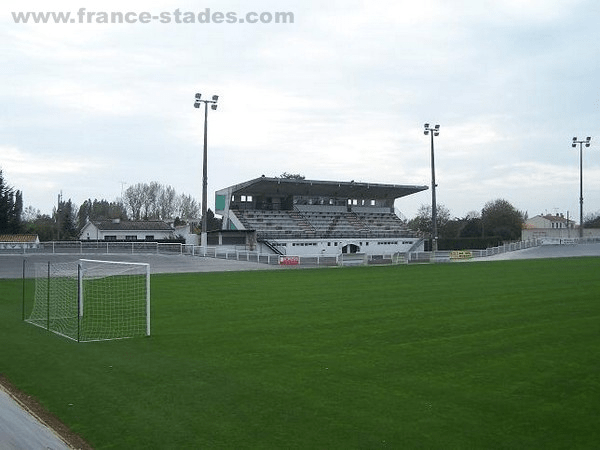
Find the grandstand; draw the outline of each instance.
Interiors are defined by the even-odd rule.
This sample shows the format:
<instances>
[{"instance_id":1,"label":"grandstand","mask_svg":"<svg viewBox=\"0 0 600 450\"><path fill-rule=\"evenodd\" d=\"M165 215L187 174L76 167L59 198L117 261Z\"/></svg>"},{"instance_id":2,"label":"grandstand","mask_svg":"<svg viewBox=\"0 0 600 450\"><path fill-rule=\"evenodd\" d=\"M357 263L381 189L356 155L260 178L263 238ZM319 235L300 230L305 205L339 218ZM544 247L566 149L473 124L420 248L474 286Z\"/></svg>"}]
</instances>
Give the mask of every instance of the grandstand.
<instances>
[{"instance_id":1,"label":"grandstand","mask_svg":"<svg viewBox=\"0 0 600 450\"><path fill-rule=\"evenodd\" d=\"M360 253L369 255L401 253L422 250L423 240L407 228L405 224L395 213L394 203L396 199L425 190L427 186L396 185L350 182L322 181L296 179L261 177L216 191L215 212L223 216L223 231L220 235L218 244L228 243L226 235L235 236L229 243L243 244L262 253L274 253L282 255L314 255L333 256L350 253Z\"/></svg>"}]
</instances>

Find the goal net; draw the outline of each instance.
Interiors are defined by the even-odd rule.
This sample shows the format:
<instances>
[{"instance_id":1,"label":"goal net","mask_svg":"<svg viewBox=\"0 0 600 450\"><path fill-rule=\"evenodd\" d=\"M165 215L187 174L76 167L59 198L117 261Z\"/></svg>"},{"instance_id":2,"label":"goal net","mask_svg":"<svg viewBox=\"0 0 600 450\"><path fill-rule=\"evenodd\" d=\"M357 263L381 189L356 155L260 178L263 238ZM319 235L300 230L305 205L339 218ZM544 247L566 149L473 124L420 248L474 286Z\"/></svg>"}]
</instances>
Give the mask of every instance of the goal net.
<instances>
[{"instance_id":1,"label":"goal net","mask_svg":"<svg viewBox=\"0 0 600 450\"><path fill-rule=\"evenodd\" d=\"M142 263L130 263L81 259L77 262L59 263L35 264L34 302L30 316L25 321L71 339L82 342L117 339L150 335L150 284L149 265Z\"/></svg>"}]
</instances>

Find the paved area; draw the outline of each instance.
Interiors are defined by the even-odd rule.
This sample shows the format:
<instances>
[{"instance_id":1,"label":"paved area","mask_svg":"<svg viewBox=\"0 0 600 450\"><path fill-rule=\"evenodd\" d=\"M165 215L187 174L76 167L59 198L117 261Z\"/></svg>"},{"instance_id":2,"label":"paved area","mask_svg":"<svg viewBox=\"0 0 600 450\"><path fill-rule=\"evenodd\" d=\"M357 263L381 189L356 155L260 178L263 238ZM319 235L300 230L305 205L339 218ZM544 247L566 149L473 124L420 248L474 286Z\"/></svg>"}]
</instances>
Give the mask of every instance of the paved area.
<instances>
[{"instance_id":1,"label":"paved area","mask_svg":"<svg viewBox=\"0 0 600 450\"><path fill-rule=\"evenodd\" d=\"M600 256L600 243L592 244L570 245L545 245L517 251L505 253L488 257L475 259L481 261L504 260L551 258L578 257L587 256Z\"/></svg>"},{"instance_id":2,"label":"paved area","mask_svg":"<svg viewBox=\"0 0 600 450\"><path fill-rule=\"evenodd\" d=\"M80 259L92 259L108 261L139 262L150 264L151 273L213 272L280 269L282 266L252 262L199 257L179 255L136 254L35 254L33 255L0 255L0 278L21 278L23 273L23 260L26 264L26 272L32 269L34 263L61 262L76 261Z\"/></svg>"},{"instance_id":3,"label":"paved area","mask_svg":"<svg viewBox=\"0 0 600 450\"><path fill-rule=\"evenodd\" d=\"M26 410L5 391L0 384L0 449L5 450L71 450L71 447L64 443L54 432Z\"/></svg>"}]
</instances>

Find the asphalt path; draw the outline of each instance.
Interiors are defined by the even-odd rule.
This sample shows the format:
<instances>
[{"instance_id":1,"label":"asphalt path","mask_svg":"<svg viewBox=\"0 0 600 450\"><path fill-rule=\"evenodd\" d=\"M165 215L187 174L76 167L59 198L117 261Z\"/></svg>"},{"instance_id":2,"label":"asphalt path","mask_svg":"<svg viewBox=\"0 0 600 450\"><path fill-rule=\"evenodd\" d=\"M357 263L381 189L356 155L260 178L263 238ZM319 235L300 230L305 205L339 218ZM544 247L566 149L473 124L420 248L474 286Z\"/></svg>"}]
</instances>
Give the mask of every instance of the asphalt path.
<instances>
[{"instance_id":1,"label":"asphalt path","mask_svg":"<svg viewBox=\"0 0 600 450\"><path fill-rule=\"evenodd\" d=\"M3 389L0 384L0 448L3 450L69 450L72 448L64 442L49 428L36 417L27 411Z\"/></svg>"},{"instance_id":2,"label":"asphalt path","mask_svg":"<svg viewBox=\"0 0 600 450\"><path fill-rule=\"evenodd\" d=\"M263 270L278 269L282 266L252 262L180 255L138 254L92 254L88 255L82 254L34 254L30 255L0 255L0 278L23 278L23 262L25 262L27 277L33 273L32 268L34 263L60 263L76 261L80 259L90 259L106 261L137 262L150 264L150 270L152 274L159 273L213 272L232 271Z\"/></svg>"},{"instance_id":3,"label":"asphalt path","mask_svg":"<svg viewBox=\"0 0 600 450\"><path fill-rule=\"evenodd\" d=\"M552 245L545 245L486 257L473 259L472 261L514 260L523 259L559 258L594 256L600 256L600 243L592 243L594 244Z\"/></svg>"}]
</instances>

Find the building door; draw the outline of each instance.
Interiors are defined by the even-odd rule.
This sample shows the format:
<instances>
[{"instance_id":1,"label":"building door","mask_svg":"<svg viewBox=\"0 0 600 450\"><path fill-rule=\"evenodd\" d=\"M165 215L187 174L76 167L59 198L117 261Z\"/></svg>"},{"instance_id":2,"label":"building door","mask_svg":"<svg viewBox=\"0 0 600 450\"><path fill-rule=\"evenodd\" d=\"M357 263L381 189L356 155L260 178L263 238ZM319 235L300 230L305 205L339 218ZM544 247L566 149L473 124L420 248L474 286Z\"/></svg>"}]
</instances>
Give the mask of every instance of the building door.
<instances>
[{"instance_id":1,"label":"building door","mask_svg":"<svg viewBox=\"0 0 600 450\"><path fill-rule=\"evenodd\" d=\"M345 254L349 254L347 253L353 254L358 253L360 249L360 247L354 244L348 244L342 247L342 253Z\"/></svg>"}]
</instances>

